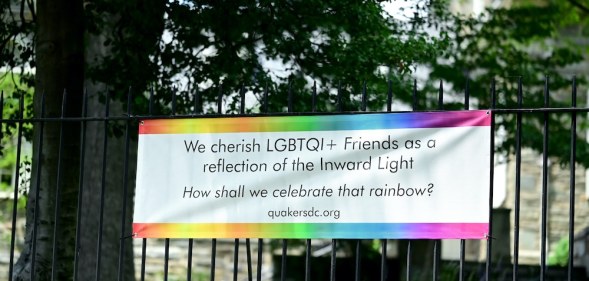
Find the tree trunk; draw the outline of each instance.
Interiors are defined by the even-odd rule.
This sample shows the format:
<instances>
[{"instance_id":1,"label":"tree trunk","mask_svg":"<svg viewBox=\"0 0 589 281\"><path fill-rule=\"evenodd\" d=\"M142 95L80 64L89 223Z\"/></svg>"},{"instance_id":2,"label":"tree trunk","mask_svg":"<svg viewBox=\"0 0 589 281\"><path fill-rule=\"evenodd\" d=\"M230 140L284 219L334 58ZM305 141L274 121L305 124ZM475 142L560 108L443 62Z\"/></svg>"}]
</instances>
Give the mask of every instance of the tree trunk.
<instances>
[{"instance_id":1,"label":"tree trunk","mask_svg":"<svg viewBox=\"0 0 589 281\"><path fill-rule=\"evenodd\" d=\"M82 234L80 244L83 251L80 252L79 267L78 280L96 280L97 273L100 280L118 280L119 249L121 242L121 212L123 208L124 170L126 148L124 136L116 137L111 134L107 135L106 159L103 159L104 134L105 122L88 122L86 134L83 205L81 227ZM107 85L86 79L85 88L88 94L88 116L99 117L105 116L105 105L104 98L107 93ZM136 141L131 141L128 159L128 194L127 198L125 228L126 232L123 236L127 236L131 233L132 197L134 186L136 159ZM106 35L93 35L87 34L86 55L86 61L91 68L93 63L99 62L102 57L108 55L109 50L103 45ZM123 280L133 280L134 274L132 239L126 237L123 252ZM124 112L125 104L117 100L110 100L110 116L121 116ZM104 209L101 215L101 198L103 177L103 160L106 161L104 176ZM115 126L124 129L125 122L109 122L108 126L111 130ZM98 269L98 244L99 234L102 239L100 247L100 265ZM136 126L132 125L130 135L136 134ZM100 233L100 219L102 215L103 221L103 229Z\"/></svg>"},{"instance_id":2,"label":"tree trunk","mask_svg":"<svg viewBox=\"0 0 589 281\"><path fill-rule=\"evenodd\" d=\"M38 222L36 230L35 280L50 280L53 273L55 280L70 280L73 272L74 247L78 188L78 176L80 144L80 125L74 122L45 122L44 127L44 134L40 135L40 123L34 124L33 157L31 187L27 204L25 247L17 262L13 276L15 280L30 280L34 224ZM68 92L63 114L69 117L80 117L82 106L83 68L83 1L45 0L37 0L36 60L36 81L34 103L35 116L40 117L42 105L41 95L45 95L45 117L59 117L62 113L62 99L64 91ZM39 141L43 141L42 154L39 155Z\"/></svg>"}]
</instances>

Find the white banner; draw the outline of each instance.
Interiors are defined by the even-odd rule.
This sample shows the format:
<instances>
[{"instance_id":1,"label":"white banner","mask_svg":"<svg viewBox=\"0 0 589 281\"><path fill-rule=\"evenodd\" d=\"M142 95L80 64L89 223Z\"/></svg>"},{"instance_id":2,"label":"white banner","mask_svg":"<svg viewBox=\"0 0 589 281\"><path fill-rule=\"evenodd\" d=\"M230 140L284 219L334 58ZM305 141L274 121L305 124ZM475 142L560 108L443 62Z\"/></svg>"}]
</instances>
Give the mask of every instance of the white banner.
<instances>
[{"instance_id":1,"label":"white banner","mask_svg":"<svg viewBox=\"0 0 589 281\"><path fill-rule=\"evenodd\" d=\"M217 237L334 238L485 238L489 221L490 113L485 111L464 111L458 112L275 117L259 117L159 120L143 121L140 129L137 184L133 231L139 237Z\"/></svg>"}]
</instances>

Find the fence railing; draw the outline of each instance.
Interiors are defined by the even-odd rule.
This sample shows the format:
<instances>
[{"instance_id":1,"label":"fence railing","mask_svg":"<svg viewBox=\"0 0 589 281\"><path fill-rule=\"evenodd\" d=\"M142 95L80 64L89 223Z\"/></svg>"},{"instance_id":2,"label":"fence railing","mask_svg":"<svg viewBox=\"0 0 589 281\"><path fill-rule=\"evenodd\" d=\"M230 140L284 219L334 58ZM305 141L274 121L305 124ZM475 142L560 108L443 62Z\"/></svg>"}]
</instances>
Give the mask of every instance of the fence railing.
<instances>
[{"instance_id":1,"label":"fence railing","mask_svg":"<svg viewBox=\"0 0 589 281\"><path fill-rule=\"evenodd\" d=\"M13 181L11 205L3 208L11 213L1 219L9 219L10 243L3 252L8 252L8 280L60 280L66 279L83 280L82 274L101 281L114 270L119 281L136 275L141 281L146 279L148 240L143 238L135 249L139 260L134 273L126 274L133 258L126 253L131 245L130 208L132 201L134 131L139 120L162 118L197 118L223 115L223 97L227 92L219 90L215 114L202 114L198 92L193 96L194 106L191 113L177 114L176 96L172 97L169 115L153 115L153 93L145 94L149 103L147 113L137 113L132 110L133 94L128 93L125 112L121 115L110 115L110 100L108 96L100 103L105 108L92 110L105 113L88 116L88 96L84 95L82 116L45 116L43 105L35 117L23 118L24 100L19 101L18 118L2 119L1 124L15 126L16 135L11 137L12 147L4 146L3 150L14 149L17 166ZM589 112L589 108L577 106L577 86L575 80L571 82L571 103L569 107L550 108L549 83L547 78L544 90L544 103L542 107L524 108L521 80L516 94L517 106L510 108L498 108L494 81L490 84L489 93L493 113L492 130L496 130L496 118L515 118L514 147L515 179L510 185L514 185L513 217L510 235L513 240L507 263L513 266L496 268L492 253L496 243L506 243L490 237L485 241L484 268L474 266L466 260L466 240L460 240L459 259L455 265L457 275L449 278L442 271L445 263L441 261L441 240L432 240L426 255L421 248L416 248L417 240L392 241L382 238L378 244L378 259L370 258L372 272L378 267L380 280L423 280L422 269L414 264L416 259L432 259L422 264L432 265L427 278L455 280L518 280L522 274L520 264L521 178L524 117L528 114L541 114L543 136L542 145L540 207L540 228L539 271L535 273L539 280L547 280L549 268L547 264L549 223L551 218L548 209L550 189L549 176L550 124L551 116L566 116L570 121L570 153L566 156L572 164L577 162L577 141L586 141L578 135L578 120L581 114ZM311 280L318 274L314 270L314 245L321 245L329 249L330 259L328 271L330 280L366 280L367 273L365 261L369 259L363 251L366 240L301 241L279 240L272 243L254 238L233 241L233 268L231 272L233 280L265 280L266 266L271 266L277 280L289 280L289 249L302 249L304 271L303 280ZM215 279L221 241L188 239L183 247L175 246L186 253L185 280ZM568 265L566 272L567 280L584 280L583 272L574 267L575 224L577 198L575 165L569 165ZM85 208L90 205L98 207L99 216L93 228L96 246L92 249L82 247L89 234L84 228ZM121 140L123 157L116 161L122 162L122 170L112 171L107 167L109 157L108 148L116 139ZM210 262L198 261L208 267L208 273L195 274L194 245L209 247ZM285 113L268 112L268 90L262 96L259 115L274 115L303 114L293 110L294 95L289 91ZM171 239L164 239L164 255L161 261L162 279L169 280ZM118 249L106 248L103 239L114 235L106 226L108 220L118 220L117 236ZM489 210L493 209L495 153L497 141L494 137L490 148L491 176ZM89 190L84 184L88 169L95 169L100 179L99 190ZM395 243L402 248L397 256L398 267L392 268L389 261L390 243ZM23 158L23 147L26 142L33 142L32 163L28 167ZM245 109L246 94L243 88L237 90L239 97L239 114L231 116L248 116ZM119 186L113 189L107 188L109 177L108 172L121 173ZM394 102L392 85L389 83L384 112L390 112ZM98 149L95 166L88 165L89 141ZM66 155L76 154L78 170L66 170ZM120 193L121 205L109 205L107 193L113 190ZM23 190L21 170L30 168L30 186ZM436 110L444 110L444 90L440 82ZM317 93L313 86L310 97L311 111L304 114L315 114ZM107 251L117 253L116 269L103 257ZM369 92L362 91L359 111L366 111ZM47 151L56 149L58 153L57 162L51 162L44 157ZM416 111L420 95L415 83L411 105ZM64 188L73 182L66 180L66 174L77 174L76 188ZM464 96L463 110L469 110L470 94L467 87ZM342 92L338 91L335 114L341 112ZM64 197L76 198L74 210L64 203ZM269 251L278 257L271 262L262 260ZM22 197L31 198L24 209L19 203ZM95 126L98 133L88 136L88 126ZM68 142L74 142L78 151L68 151ZM343 244L352 250L344 254L338 246ZM55 182L55 189L42 189L49 182ZM0 112L4 112L7 99L2 98ZM86 256L94 256L89 263L79 262ZM246 260L239 258L244 243ZM491 214L489 221L492 234L494 220ZM343 254L351 260L345 262L339 261ZM73 219L60 219L69 212ZM498 271L509 272L511 276L501 275ZM115 209L105 217L105 210ZM79 137L71 137L72 132L79 133ZM73 239L73 243L64 243L68 239ZM64 110L67 98L64 93ZM94 204L86 200L97 200Z\"/></svg>"}]
</instances>

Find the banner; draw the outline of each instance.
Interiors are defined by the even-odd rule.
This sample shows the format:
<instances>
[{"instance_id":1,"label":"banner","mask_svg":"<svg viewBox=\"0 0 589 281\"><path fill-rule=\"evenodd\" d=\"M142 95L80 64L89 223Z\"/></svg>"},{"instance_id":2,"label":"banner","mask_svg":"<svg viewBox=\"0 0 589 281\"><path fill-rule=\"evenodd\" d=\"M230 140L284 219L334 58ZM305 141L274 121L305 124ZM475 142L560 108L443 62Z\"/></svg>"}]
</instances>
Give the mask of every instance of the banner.
<instances>
[{"instance_id":1,"label":"banner","mask_svg":"<svg viewBox=\"0 0 589 281\"><path fill-rule=\"evenodd\" d=\"M357 114L341 115L205 118L153 120L140 121L137 178L133 230L135 237L154 238L387 238L440 239L444 238L485 239L488 232L489 205L491 113L487 111L453 111L449 112Z\"/></svg>"}]
</instances>

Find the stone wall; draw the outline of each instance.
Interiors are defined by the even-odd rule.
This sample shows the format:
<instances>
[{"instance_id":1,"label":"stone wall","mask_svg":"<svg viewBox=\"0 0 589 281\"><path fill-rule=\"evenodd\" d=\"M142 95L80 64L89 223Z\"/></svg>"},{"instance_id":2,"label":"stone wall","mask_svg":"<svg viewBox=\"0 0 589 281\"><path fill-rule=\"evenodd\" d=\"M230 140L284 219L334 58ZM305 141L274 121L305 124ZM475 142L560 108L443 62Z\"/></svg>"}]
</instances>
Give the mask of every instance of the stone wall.
<instances>
[{"instance_id":1,"label":"stone wall","mask_svg":"<svg viewBox=\"0 0 589 281\"><path fill-rule=\"evenodd\" d=\"M523 264L540 264L541 218L542 210L541 206L542 194L542 156L530 150L522 149L520 208L520 235L519 262ZM557 243L562 239L568 237L569 221L569 202L570 190L569 181L570 175L568 166L564 168L553 160L548 170L548 182L547 239L548 253L554 250ZM583 167L577 166L575 177L575 212L574 225L575 233L579 232L589 225L589 201L585 194L585 171ZM513 253L513 234L515 206L515 158L511 156L508 168L507 185L507 196L503 206L512 210L511 219L511 247Z\"/></svg>"}]
</instances>

